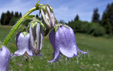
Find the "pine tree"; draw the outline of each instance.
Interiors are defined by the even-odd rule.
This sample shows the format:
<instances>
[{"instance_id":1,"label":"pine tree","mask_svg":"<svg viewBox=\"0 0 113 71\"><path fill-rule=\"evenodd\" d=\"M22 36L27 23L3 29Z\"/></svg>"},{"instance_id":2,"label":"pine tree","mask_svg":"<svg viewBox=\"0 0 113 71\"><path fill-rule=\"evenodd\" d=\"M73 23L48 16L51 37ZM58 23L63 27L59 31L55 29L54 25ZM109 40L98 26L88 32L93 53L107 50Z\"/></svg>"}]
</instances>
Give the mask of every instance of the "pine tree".
<instances>
[{"instance_id":1,"label":"pine tree","mask_svg":"<svg viewBox=\"0 0 113 71\"><path fill-rule=\"evenodd\" d=\"M14 14L12 10L11 15L11 17L14 17Z\"/></svg>"},{"instance_id":2,"label":"pine tree","mask_svg":"<svg viewBox=\"0 0 113 71\"><path fill-rule=\"evenodd\" d=\"M109 4L108 4L102 16L101 25L102 26L105 28L107 34L113 34L113 3Z\"/></svg>"},{"instance_id":3,"label":"pine tree","mask_svg":"<svg viewBox=\"0 0 113 71\"><path fill-rule=\"evenodd\" d=\"M5 13L2 13L1 16L1 25L6 25L4 24L5 18Z\"/></svg>"},{"instance_id":4,"label":"pine tree","mask_svg":"<svg viewBox=\"0 0 113 71\"><path fill-rule=\"evenodd\" d=\"M79 21L79 16L78 13L74 19L74 21Z\"/></svg>"},{"instance_id":5,"label":"pine tree","mask_svg":"<svg viewBox=\"0 0 113 71\"><path fill-rule=\"evenodd\" d=\"M94 9L92 18L92 22L97 23L99 23L100 20L99 19L100 16L98 12L98 8L97 8L95 9Z\"/></svg>"},{"instance_id":6,"label":"pine tree","mask_svg":"<svg viewBox=\"0 0 113 71\"><path fill-rule=\"evenodd\" d=\"M20 11L19 17L22 17L22 15Z\"/></svg>"},{"instance_id":7,"label":"pine tree","mask_svg":"<svg viewBox=\"0 0 113 71\"><path fill-rule=\"evenodd\" d=\"M5 25L8 25L11 19L11 14L8 10L5 16Z\"/></svg>"},{"instance_id":8,"label":"pine tree","mask_svg":"<svg viewBox=\"0 0 113 71\"><path fill-rule=\"evenodd\" d=\"M15 17L18 18L19 16L18 12L15 12Z\"/></svg>"}]
</instances>

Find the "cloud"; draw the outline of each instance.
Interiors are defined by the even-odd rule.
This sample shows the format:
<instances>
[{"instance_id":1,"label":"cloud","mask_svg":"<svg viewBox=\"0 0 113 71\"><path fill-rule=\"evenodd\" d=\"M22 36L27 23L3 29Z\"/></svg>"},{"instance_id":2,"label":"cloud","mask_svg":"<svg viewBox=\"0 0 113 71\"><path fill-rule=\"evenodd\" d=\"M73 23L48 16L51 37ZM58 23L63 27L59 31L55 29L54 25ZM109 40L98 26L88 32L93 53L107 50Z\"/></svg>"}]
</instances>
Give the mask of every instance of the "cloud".
<instances>
[{"instance_id":1,"label":"cloud","mask_svg":"<svg viewBox=\"0 0 113 71\"><path fill-rule=\"evenodd\" d=\"M99 14L102 15L102 14L105 9L107 5L107 4L113 2L110 0L60 0L62 1L54 0L45 0L47 1L41 0L40 4L50 4L48 5L52 6L53 9L56 17L58 20L64 20L66 22L73 20L76 15L78 14L80 18L80 20L88 21L90 22L91 20L94 8L98 8L99 10ZM22 14L24 14L30 9L33 7L34 7L35 3L39 0L0 0L0 13L5 12L8 10L11 11L15 11L22 12ZM38 14L37 10L36 12L31 13L33 14Z\"/></svg>"},{"instance_id":2,"label":"cloud","mask_svg":"<svg viewBox=\"0 0 113 71\"><path fill-rule=\"evenodd\" d=\"M83 0L85 1L81 0L75 0L77 1L73 0L72 1L65 3L54 9L55 14L59 21L60 20L65 20L67 22L73 20L77 14L79 15L80 19L81 20L85 21L89 21L90 22L92 18L93 12L94 9L97 8L100 10L98 11L100 15L100 19L102 15L102 14L106 7L108 3L111 3L111 1L107 1L107 0L106 1L98 0Z\"/></svg>"}]
</instances>

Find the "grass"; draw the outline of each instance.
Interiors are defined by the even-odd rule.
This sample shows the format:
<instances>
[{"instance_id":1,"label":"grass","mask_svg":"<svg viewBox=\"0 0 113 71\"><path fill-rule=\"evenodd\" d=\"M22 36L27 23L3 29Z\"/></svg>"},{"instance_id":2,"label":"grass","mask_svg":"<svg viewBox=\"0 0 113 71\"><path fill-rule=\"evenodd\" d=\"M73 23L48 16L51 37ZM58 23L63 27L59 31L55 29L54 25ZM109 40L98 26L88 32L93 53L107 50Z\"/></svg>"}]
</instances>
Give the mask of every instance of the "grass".
<instances>
[{"instance_id":1,"label":"grass","mask_svg":"<svg viewBox=\"0 0 113 71\"><path fill-rule=\"evenodd\" d=\"M40 56L29 57L28 62L26 61L24 57L20 56L22 57L11 57L10 63L9 70L16 71L21 71L19 70L24 71L113 71L113 62L112 64L113 56L113 44L112 46L113 42L113 39L101 37L95 37L88 35L80 34L76 33L78 34L74 34L76 35L76 39L78 47L82 50L86 51L89 50L89 53L84 55L78 52L78 55L76 57L70 58L68 61L67 58L63 55L62 55L59 61L54 63L48 63L47 60L51 60L52 58L53 49L49 41L48 36L44 37L43 47L41 53L44 53L42 54L44 55ZM6 36L10 30L11 28L12 27L4 26L0 26L0 41L3 41ZM14 35L7 46L11 53L12 55L16 50L15 39L15 35ZM20 64L22 65L19 65Z\"/></svg>"}]
</instances>

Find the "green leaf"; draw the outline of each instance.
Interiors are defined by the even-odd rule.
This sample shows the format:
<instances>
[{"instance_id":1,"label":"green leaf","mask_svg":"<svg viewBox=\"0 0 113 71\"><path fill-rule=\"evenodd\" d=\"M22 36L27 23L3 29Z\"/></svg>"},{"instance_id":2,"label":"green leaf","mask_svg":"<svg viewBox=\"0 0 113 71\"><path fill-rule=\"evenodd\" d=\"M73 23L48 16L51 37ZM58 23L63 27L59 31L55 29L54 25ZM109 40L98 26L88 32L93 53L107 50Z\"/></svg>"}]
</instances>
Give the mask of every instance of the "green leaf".
<instances>
[{"instance_id":1,"label":"green leaf","mask_svg":"<svg viewBox=\"0 0 113 71\"><path fill-rule=\"evenodd\" d=\"M39 21L40 25L46 30L46 28L43 23Z\"/></svg>"},{"instance_id":2,"label":"green leaf","mask_svg":"<svg viewBox=\"0 0 113 71\"><path fill-rule=\"evenodd\" d=\"M55 27L54 30L55 34L56 33L59 27Z\"/></svg>"},{"instance_id":3,"label":"green leaf","mask_svg":"<svg viewBox=\"0 0 113 71\"><path fill-rule=\"evenodd\" d=\"M23 32L23 34L25 37L28 33L29 32Z\"/></svg>"},{"instance_id":4,"label":"green leaf","mask_svg":"<svg viewBox=\"0 0 113 71\"><path fill-rule=\"evenodd\" d=\"M46 28L42 22L35 18L33 18L33 19L30 23L30 24L32 27L32 28L36 25L37 25L38 22L45 30Z\"/></svg>"},{"instance_id":5,"label":"green leaf","mask_svg":"<svg viewBox=\"0 0 113 71\"><path fill-rule=\"evenodd\" d=\"M64 26L61 24L55 24L54 29L55 34L56 33L59 27Z\"/></svg>"},{"instance_id":6,"label":"green leaf","mask_svg":"<svg viewBox=\"0 0 113 71\"><path fill-rule=\"evenodd\" d=\"M40 9L39 7L40 11L41 11L41 8L44 12L45 14L47 11L47 7L46 9L47 5L45 4L40 4ZM41 12L40 12L40 13L41 13Z\"/></svg>"},{"instance_id":7,"label":"green leaf","mask_svg":"<svg viewBox=\"0 0 113 71\"><path fill-rule=\"evenodd\" d=\"M69 29L70 29L70 27L66 25L61 24L59 23L60 24L55 24L54 29L53 29L55 33L57 32L58 28L63 26Z\"/></svg>"},{"instance_id":8,"label":"green leaf","mask_svg":"<svg viewBox=\"0 0 113 71\"><path fill-rule=\"evenodd\" d=\"M39 8L39 17L41 13L41 8Z\"/></svg>"},{"instance_id":9,"label":"green leaf","mask_svg":"<svg viewBox=\"0 0 113 71\"><path fill-rule=\"evenodd\" d=\"M70 27L66 25L62 25L65 27L69 29L70 29Z\"/></svg>"},{"instance_id":10,"label":"green leaf","mask_svg":"<svg viewBox=\"0 0 113 71\"><path fill-rule=\"evenodd\" d=\"M0 43L0 48L2 48L2 46L3 46L1 42Z\"/></svg>"},{"instance_id":11,"label":"green leaf","mask_svg":"<svg viewBox=\"0 0 113 71\"><path fill-rule=\"evenodd\" d=\"M29 19L33 19L31 18L35 17L35 15L29 15L25 17L24 16L24 20Z\"/></svg>"},{"instance_id":12,"label":"green leaf","mask_svg":"<svg viewBox=\"0 0 113 71\"><path fill-rule=\"evenodd\" d=\"M36 4L35 6L38 7L39 6L39 2L42 0L39 0Z\"/></svg>"},{"instance_id":13,"label":"green leaf","mask_svg":"<svg viewBox=\"0 0 113 71\"><path fill-rule=\"evenodd\" d=\"M37 21L33 19L34 20L30 22L30 23L32 27L32 28L36 25L37 25L38 22Z\"/></svg>"}]
</instances>

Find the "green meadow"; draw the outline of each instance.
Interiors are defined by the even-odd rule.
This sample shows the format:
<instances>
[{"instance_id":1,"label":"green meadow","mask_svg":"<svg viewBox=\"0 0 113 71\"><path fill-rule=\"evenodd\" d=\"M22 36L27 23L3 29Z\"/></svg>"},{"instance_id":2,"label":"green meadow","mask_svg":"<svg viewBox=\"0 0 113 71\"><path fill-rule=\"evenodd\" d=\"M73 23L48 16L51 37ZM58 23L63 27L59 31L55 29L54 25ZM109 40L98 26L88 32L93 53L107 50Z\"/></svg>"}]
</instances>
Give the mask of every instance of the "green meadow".
<instances>
[{"instance_id":1,"label":"green meadow","mask_svg":"<svg viewBox=\"0 0 113 71\"><path fill-rule=\"evenodd\" d=\"M89 50L89 53L84 55L78 52L78 55L75 57L69 59L69 61L63 54L60 59L60 60L54 63L48 63L47 60L52 60L52 57L53 49L50 42L48 38L48 36L44 37L43 46L41 53L43 54L42 56L38 56L28 57L28 62L23 56L17 57L12 57L12 56L17 49L15 43L15 36L17 33L17 31L11 39L7 46L11 53L11 58L10 62L9 71L113 71L113 38L99 37L95 37L88 35L84 34L80 34L76 33L75 32L77 45L81 50L85 51ZM5 37L6 37L9 32L11 28L11 26L1 26L0 24L0 40L2 43Z\"/></svg>"}]
</instances>

